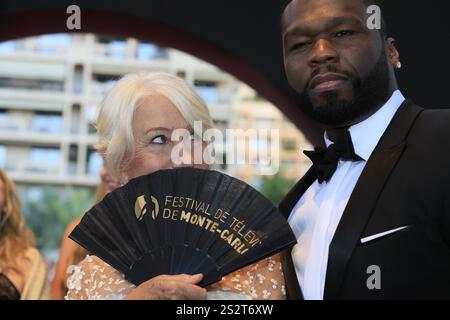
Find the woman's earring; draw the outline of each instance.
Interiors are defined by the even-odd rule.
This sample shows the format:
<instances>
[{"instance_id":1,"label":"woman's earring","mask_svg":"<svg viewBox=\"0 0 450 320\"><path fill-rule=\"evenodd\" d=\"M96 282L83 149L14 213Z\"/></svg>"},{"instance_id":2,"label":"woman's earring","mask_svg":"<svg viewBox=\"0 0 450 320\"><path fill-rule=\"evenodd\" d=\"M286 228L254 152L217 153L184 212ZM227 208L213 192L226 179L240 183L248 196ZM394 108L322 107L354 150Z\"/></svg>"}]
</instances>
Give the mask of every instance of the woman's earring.
<instances>
[{"instance_id":1,"label":"woman's earring","mask_svg":"<svg viewBox=\"0 0 450 320\"><path fill-rule=\"evenodd\" d=\"M402 65L400 61L399 60L396 64L396 68L399 69L403 68L402 67Z\"/></svg>"}]
</instances>

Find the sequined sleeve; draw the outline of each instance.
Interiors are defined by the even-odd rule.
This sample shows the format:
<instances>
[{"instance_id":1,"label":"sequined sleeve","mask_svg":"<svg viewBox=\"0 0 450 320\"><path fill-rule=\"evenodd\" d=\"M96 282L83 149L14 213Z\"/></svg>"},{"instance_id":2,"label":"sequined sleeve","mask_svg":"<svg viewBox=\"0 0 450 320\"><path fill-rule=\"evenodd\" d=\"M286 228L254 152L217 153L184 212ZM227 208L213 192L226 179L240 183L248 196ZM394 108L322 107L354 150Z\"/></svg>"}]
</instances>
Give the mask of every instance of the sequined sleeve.
<instances>
[{"instance_id":1,"label":"sequined sleeve","mask_svg":"<svg viewBox=\"0 0 450 320\"><path fill-rule=\"evenodd\" d=\"M208 299L220 299L243 300L247 299L264 300L281 300L286 298L284 279L279 254L271 257L237 271L224 277L221 281L207 288L208 292ZM87 256L79 265L70 267L68 271L70 275L67 282L68 292L65 299L70 300L118 300L125 299L135 286L126 281L121 273L99 259L93 256Z\"/></svg>"},{"instance_id":2,"label":"sequined sleeve","mask_svg":"<svg viewBox=\"0 0 450 320\"><path fill-rule=\"evenodd\" d=\"M88 256L78 265L69 267L68 270L69 275L67 282L68 292L65 298L67 300L120 300L125 299L127 295L132 291L135 286L126 281L123 275L113 268L95 256Z\"/></svg>"},{"instance_id":3,"label":"sequined sleeve","mask_svg":"<svg viewBox=\"0 0 450 320\"><path fill-rule=\"evenodd\" d=\"M222 278L222 281L212 286L208 287L208 290L213 290L228 291L243 294L255 300L286 300L286 294L284 276L282 271L281 256L278 254L273 256L239 270Z\"/></svg>"}]
</instances>

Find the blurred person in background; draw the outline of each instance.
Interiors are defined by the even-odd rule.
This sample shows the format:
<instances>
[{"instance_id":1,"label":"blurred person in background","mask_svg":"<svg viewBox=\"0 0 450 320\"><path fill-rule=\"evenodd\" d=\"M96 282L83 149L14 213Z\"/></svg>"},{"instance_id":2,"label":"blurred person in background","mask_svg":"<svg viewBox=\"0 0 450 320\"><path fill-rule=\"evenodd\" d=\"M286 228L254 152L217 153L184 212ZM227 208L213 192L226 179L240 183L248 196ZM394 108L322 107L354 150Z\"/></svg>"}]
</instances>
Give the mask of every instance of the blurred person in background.
<instances>
[{"instance_id":1,"label":"blurred person in background","mask_svg":"<svg viewBox=\"0 0 450 320\"><path fill-rule=\"evenodd\" d=\"M81 218L78 218L69 224L64 233L61 243L58 262L57 261L54 278L52 284L53 297L57 300L63 300L67 292L67 282L68 272L70 272L70 266L77 265L87 256L88 252L72 240L67 237L79 223ZM96 193L95 203L100 202L106 194L120 186L110 175L105 168L102 168L100 172L100 183L97 188Z\"/></svg>"},{"instance_id":2,"label":"blurred person in background","mask_svg":"<svg viewBox=\"0 0 450 320\"><path fill-rule=\"evenodd\" d=\"M0 299L5 300L31 300L52 299L50 285L47 279L47 270L45 262L38 250L35 247L35 243L34 236L30 229L26 226L19 198L14 184L12 180L8 178L4 172L0 169Z\"/></svg>"}]
</instances>

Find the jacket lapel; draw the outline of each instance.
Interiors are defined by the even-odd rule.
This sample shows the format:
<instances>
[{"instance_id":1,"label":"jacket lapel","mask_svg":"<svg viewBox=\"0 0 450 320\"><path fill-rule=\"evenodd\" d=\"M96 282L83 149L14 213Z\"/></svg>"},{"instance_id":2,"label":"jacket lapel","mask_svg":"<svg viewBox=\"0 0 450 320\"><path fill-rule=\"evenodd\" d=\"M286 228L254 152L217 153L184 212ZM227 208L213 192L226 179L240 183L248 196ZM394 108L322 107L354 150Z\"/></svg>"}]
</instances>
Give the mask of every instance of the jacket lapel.
<instances>
[{"instance_id":1,"label":"jacket lapel","mask_svg":"<svg viewBox=\"0 0 450 320\"><path fill-rule=\"evenodd\" d=\"M294 207L302 196L317 178L314 170L311 167L307 172L291 190L281 202L279 206L279 210L287 220ZM303 296L300 288L292 258L291 252L293 247L289 247L281 253L281 259L285 280L287 299L294 300L303 300Z\"/></svg>"},{"instance_id":2,"label":"jacket lapel","mask_svg":"<svg viewBox=\"0 0 450 320\"><path fill-rule=\"evenodd\" d=\"M329 248L329 253L324 298L327 299L338 299L347 268L348 263L357 244L364 230L377 201L382 190L404 150L406 146L406 139L409 132L415 121L423 109L415 105L407 100L399 109L390 124L374 152L368 161L360 177L350 198Z\"/></svg>"},{"instance_id":3,"label":"jacket lapel","mask_svg":"<svg viewBox=\"0 0 450 320\"><path fill-rule=\"evenodd\" d=\"M292 210L300 199L301 197L313 183L317 178L317 176L312 166L307 172L282 200L279 205L279 209L286 219L288 219L290 214Z\"/></svg>"},{"instance_id":4,"label":"jacket lapel","mask_svg":"<svg viewBox=\"0 0 450 320\"><path fill-rule=\"evenodd\" d=\"M291 251L292 253L292 247L285 249L281 254L281 261L285 282L286 292L286 296L288 300L302 300L304 299L299 283L294 266Z\"/></svg>"}]
</instances>

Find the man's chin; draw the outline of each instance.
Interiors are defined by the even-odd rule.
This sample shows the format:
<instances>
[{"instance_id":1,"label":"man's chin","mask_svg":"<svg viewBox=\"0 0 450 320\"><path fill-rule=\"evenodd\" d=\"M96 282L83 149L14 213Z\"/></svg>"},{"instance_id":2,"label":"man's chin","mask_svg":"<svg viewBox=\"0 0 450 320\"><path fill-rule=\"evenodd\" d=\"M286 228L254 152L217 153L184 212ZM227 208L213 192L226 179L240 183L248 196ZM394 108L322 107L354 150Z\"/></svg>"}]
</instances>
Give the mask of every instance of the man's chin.
<instances>
[{"instance_id":1,"label":"man's chin","mask_svg":"<svg viewBox=\"0 0 450 320\"><path fill-rule=\"evenodd\" d=\"M353 100L342 99L336 96L331 97L327 97L327 99L316 100L316 102L310 104L309 108L305 110L314 120L325 125L333 126L337 126L345 124L352 120L355 113L358 113L358 111L354 109L355 107Z\"/></svg>"},{"instance_id":2,"label":"man's chin","mask_svg":"<svg viewBox=\"0 0 450 320\"><path fill-rule=\"evenodd\" d=\"M338 105L350 101L354 101L354 96L353 92L349 92L346 90L335 90L331 91L326 91L318 93L309 91L309 99L313 105L314 109L321 107L319 106Z\"/></svg>"}]
</instances>

